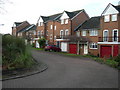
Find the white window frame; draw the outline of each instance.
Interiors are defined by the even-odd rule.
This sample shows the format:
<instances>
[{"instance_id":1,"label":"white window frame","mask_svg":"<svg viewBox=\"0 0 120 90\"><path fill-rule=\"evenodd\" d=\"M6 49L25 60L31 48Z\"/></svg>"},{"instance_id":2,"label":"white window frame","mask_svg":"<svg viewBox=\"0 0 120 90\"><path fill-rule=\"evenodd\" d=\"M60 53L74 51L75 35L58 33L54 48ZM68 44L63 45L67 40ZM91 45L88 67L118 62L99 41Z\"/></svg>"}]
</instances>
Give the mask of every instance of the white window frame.
<instances>
[{"instance_id":1,"label":"white window frame","mask_svg":"<svg viewBox=\"0 0 120 90\"><path fill-rule=\"evenodd\" d=\"M108 42L109 41L109 37L108 39L109 35L109 31L108 30L104 30L103 33L103 42ZM108 32L107 41L105 39L104 33L107 31Z\"/></svg>"},{"instance_id":2,"label":"white window frame","mask_svg":"<svg viewBox=\"0 0 120 90\"><path fill-rule=\"evenodd\" d=\"M61 19L61 24L64 24L64 19Z\"/></svg>"},{"instance_id":3,"label":"white window frame","mask_svg":"<svg viewBox=\"0 0 120 90\"><path fill-rule=\"evenodd\" d=\"M68 24L68 19L65 19L65 24Z\"/></svg>"},{"instance_id":4,"label":"white window frame","mask_svg":"<svg viewBox=\"0 0 120 90\"><path fill-rule=\"evenodd\" d=\"M54 36L54 40L56 40L56 36Z\"/></svg>"},{"instance_id":5,"label":"white window frame","mask_svg":"<svg viewBox=\"0 0 120 90\"><path fill-rule=\"evenodd\" d=\"M45 35L44 34L43 29L41 32L41 36Z\"/></svg>"},{"instance_id":6,"label":"white window frame","mask_svg":"<svg viewBox=\"0 0 120 90\"><path fill-rule=\"evenodd\" d=\"M80 31L76 31L76 36L79 37L80 37Z\"/></svg>"},{"instance_id":7,"label":"white window frame","mask_svg":"<svg viewBox=\"0 0 120 90\"><path fill-rule=\"evenodd\" d=\"M34 31L34 35L36 35L36 31Z\"/></svg>"},{"instance_id":8,"label":"white window frame","mask_svg":"<svg viewBox=\"0 0 120 90\"><path fill-rule=\"evenodd\" d=\"M53 29L53 27L54 26L50 25L50 29Z\"/></svg>"},{"instance_id":9,"label":"white window frame","mask_svg":"<svg viewBox=\"0 0 120 90\"><path fill-rule=\"evenodd\" d=\"M98 36L98 30L90 30L89 32L90 36Z\"/></svg>"},{"instance_id":10,"label":"white window frame","mask_svg":"<svg viewBox=\"0 0 120 90\"><path fill-rule=\"evenodd\" d=\"M65 36L68 36L69 34L69 32L67 28L65 31Z\"/></svg>"},{"instance_id":11,"label":"white window frame","mask_svg":"<svg viewBox=\"0 0 120 90\"><path fill-rule=\"evenodd\" d=\"M110 15L105 15L104 18L104 22L109 22L110 20Z\"/></svg>"},{"instance_id":12,"label":"white window frame","mask_svg":"<svg viewBox=\"0 0 120 90\"><path fill-rule=\"evenodd\" d=\"M64 30L60 30L60 36L62 38L63 38L64 32ZM63 33L62 35L61 33L62 31Z\"/></svg>"},{"instance_id":13,"label":"white window frame","mask_svg":"<svg viewBox=\"0 0 120 90\"><path fill-rule=\"evenodd\" d=\"M54 26L54 30L56 30L56 28L58 27Z\"/></svg>"},{"instance_id":14,"label":"white window frame","mask_svg":"<svg viewBox=\"0 0 120 90\"><path fill-rule=\"evenodd\" d=\"M98 44L96 43L90 43L89 46L90 50L91 49L98 49ZM97 47L95 48L95 45L97 45ZM92 47L91 48L91 46L92 46Z\"/></svg>"},{"instance_id":15,"label":"white window frame","mask_svg":"<svg viewBox=\"0 0 120 90\"><path fill-rule=\"evenodd\" d=\"M84 30L82 32L82 36L86 36L87 32L88 31Z\"/></svg>"},{"instance_id":16,"label":"white window frame","mask_svg":"<svg viewBox=\"0 0 120 90\"><path fill-rule=\"evenodd\" d=\"M118 42L118 29L114 29L112 33L112 34L113 40L112 38L113 42ZM114 31L117 31L117 41L114 41Z\"/></svg>"},{"instance_id":17,"label":"white window frame","mask_svg":"<svg viewBox=\"0 0 120 90\"><path fill-rule=\"evenodd\" d=\"M113 14L112 16L111 14L111 20L113 21L117 21L117 14Z\"/></svg>"},{"instance_id":18,"label":"white window frame","mask_svg":"<svg viewBox=\"0 0 120 90\"><path fill-rule=\"evenodd\" d=\"M46 34L48 37L48 31L47 29Z\"/></svg>"}]
</instances>

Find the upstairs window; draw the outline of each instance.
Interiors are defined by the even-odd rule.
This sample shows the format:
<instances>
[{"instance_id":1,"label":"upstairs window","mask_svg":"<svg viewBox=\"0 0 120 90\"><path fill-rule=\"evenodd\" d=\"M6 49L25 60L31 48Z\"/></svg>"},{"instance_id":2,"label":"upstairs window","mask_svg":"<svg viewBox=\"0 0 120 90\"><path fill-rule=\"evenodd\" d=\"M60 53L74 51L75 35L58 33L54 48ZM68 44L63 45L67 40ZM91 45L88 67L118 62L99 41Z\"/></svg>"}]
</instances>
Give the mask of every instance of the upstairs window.
<instances>
[{"instance_id":1,"label":"upstairs window","mask_svg":"<svg viewBox=\"0 0 120 90\"><path fill-rule=\"evenodd\" d=\"M112 20L113 21L117 21L117 15L113 15L111 16Z\"/></svg>"},{"instance_id":2,"label":"upstairs window","mask_svg":"<svg viewBox=\"0 0 120 90\"><path fill-rule=\"evenodd\" d=\"M36 35L36 31L34 31L34 35Z\"/></svg>"},{"instance_id":3,"label":"upstairs window","mask_svg":"<svg viewBox=\"0 0 120 90\"><path fill-rule=\"evenodd\" d=\"M91 30L90 32L90 36L97 36L98 34L98 30Z\"/></svg>"},{"instance_id":4,"label":"upstairs window","mask_svg":"<svg viewBox=\"0 0 120 90\"><path fill-rule=\"evenodd\" d=\"M68 24L68 19L65 19L65 24Z\"/></svg>"},{"instance_id":5,"label":"upstairs window","mask_svg":"<svg viewBox=\"0 0 120 90\"><path fill-rule=\"evenodd\" d=\"M52 39L52 34L50 34L50 39Z\"/></svg>"},{"instance_id":6,"label":"upstairs window","mask_svg":"<svg viewBox=\"0 0 120 90\"><path fill-rule=\"evenodd\" d=\"M76 34L79 38L80 36L80 31L77 31Z\"/></svg>"},{"instance_id":7,"label":"upstairs window","mask_svg":"<svg viewBox=\"0 0 120 90\"><path fill-rule=\"evenodd\" d=\"M89 45L90 49L97 49L98 47L97 43L90 43L90 47Z\"/></svg>"},{"instance_id":8,"label":"upstairs window","mask_svg":"<svg viewBox=\"0 0 120 90\"><path fill-rule=\"evenodd\" d=\"M38 31L38 36L40 36L40 31Z\"/></svg>"},{"instance_id":9,"label":"upstairs window","mask_svg":"<svg viewBox=\"0 0 120 90\"><path fill-rule=\"evenodd\" d=\"M64 24L64 19L61 19L61 24Z\"/></svg>"},{"instance_id":10,"label":"upstairs window","mask_svg":"<svg viewBox=\"0 0 120 90\"><path fill-rule=\"evenodd\" d=\"M82 31L82 36L86 36L86 31Z\"/></svg>"},{"instance_id":11,"label":"upstairs window","mask_svg":"<svg viewBox=\"0 0 120 90\"><path fill-rule=\"evenodd\" d=\"M39 26L43 26L43 22L41 22L40 21Z\"/></svg>"},{"instance_id":12,"label":"upstairs window","mask_svg":"<svg viewBox=\"0 0 120 90\"><path fill-rule=\"evenodd\" d=\"M54 30L56 30L56 26L54 26Z\"/></svg>"},{"instance_id":13,"label":"upstairs window","mask_svg":"<svg viewBox=\"0 0 120 90\"><path fill-rule=\"evenodd\" d=\"M51 24L50 27L51 30L53 28Z\"/></svg>"},{"instance_id":14,"label":"upstairs window","mask_svg":"<svg viewBox=\"0 0 120 90\"><path fill-rule=\"evenodd\" d=\"M64 32L62 29L60 32L60 37L63 38Z\"/></svg>"},{"instance_id":15,"label":"upstairs window","mask_svg":"<svg viewBox=\"0 0 120 90\"><path fill-rule=\"evenodd\" d=\"M105 17L104 15L104 22L109 22L110 20L110 15L106 15Z\"/></svg>"},{"instance_id":16,"label":"upstairs window","mask_svg":"<svg viewBox=\"0 0 120 90\"><path fill-rule=\"evenodd\" d=\"M70 33L68 33L68 29L65 30L65 34L66 36Z\"/></svg>"}]
</instances>

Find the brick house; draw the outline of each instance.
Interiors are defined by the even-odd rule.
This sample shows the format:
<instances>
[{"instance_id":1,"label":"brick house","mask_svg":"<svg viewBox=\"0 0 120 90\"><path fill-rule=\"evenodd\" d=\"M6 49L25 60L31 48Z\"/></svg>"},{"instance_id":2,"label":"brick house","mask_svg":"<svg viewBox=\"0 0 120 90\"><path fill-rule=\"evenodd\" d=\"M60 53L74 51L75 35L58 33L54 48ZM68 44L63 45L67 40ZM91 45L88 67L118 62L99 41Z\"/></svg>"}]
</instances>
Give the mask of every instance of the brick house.
<instances>
[{"instance_id":1,"label":"brick house","mask_svg":"<svg viewBox=\"0 0 120 90\"><path fill-rule=\"evenodd\" d=\"M99 38L98 42L99 46L99 51L100 57L105 57L107 58L111 56L113 57L118 55L119 53L120 55L120 5L116 6L115 6L110 3L108 5L103 12L101 16L102 16L101 19L101 30L99 32Z\"/></svg>"},{"instance_id":2,"label":"brick house","mask_svg":"<svg viewBox=\"0 0 120 90\"><path fill-rule=\"evenodd\" d=\"M76 47L76 54L77 52L77 48L79 52L79 54L83 55L88 54L98 56L99 55L98 42L98 36L100 29L100 16L96 17L92 17L88 20L87 20L83 23L78 26L75 30L76 34L79 38L81 38L79 45L79 47L77 44L73 44L75 45L71 47L72 48ZM86 41L85 39L86 37ZM69 49L71 50L73 49ZM71 52L73 51L69 51Z\"/></svg>"},{"instance_id":3,"label":"brick house","mask_svg":"<svg viewBox=\"0 0 120 90\"><path fill-rule=\"evenodd\" d=\"M12 34L13 36L25 38L27 41L31 41L31 44L34 43L34 40L36 33L35 29L36 31L36 25L32 24L28 24L30 23L26 21L23 22L15 22L13 25L12 30Z\"/></svg>"},{"instance_id":4,"label":"brick house","mask_svg":"<svg viewBox=\"0 0 120 90\"><path fill-rule=\"evenodd\" d=\"M78 25L82 23L86 20L90 18L89 17L83 8L82 10L81 10L79 10L71 12L65 11L62 13L60 13L53 15L45 17L46 16L40 16L40 17L37 23L38 27L37 25L37 35L38 37L42 37L44 36L47 40L48 41L47 44L53 44L59 46L62 50L63 51L67 52L68 50L68 42L64 42L67 40L63 38L66 36L73 35L75 34L74 31L75 28L79 26Z\"/></svg>"}]
</instances>

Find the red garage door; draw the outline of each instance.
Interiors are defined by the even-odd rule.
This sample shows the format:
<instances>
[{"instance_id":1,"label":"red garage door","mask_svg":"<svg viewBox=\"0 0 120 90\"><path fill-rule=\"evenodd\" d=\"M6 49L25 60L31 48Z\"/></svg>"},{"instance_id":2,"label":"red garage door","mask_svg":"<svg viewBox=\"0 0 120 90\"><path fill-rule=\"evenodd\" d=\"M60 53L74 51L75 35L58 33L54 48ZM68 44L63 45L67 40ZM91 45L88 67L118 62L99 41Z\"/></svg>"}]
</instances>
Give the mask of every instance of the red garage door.
<instances>
[{"instance_id":1,"label":"red garage door","mask_svg":"<svg viewBox=\"0 0 120 90\"><path fill-rule=\"evenodd\" d=\"M109 58L112 54L112 47L110 46L101 46L101 50L100 54L102 58L104 57Z\"/></svg>"},{"instance_id":2,"label":"red garage door","mask_svg":"<svg viewBox=\"0 0 120 90\"><path fill-rule=\"evenodd\" d=\"M69 44L69 53L76 54L77 54L77 44Z\"/></svg>"}]
</instances>

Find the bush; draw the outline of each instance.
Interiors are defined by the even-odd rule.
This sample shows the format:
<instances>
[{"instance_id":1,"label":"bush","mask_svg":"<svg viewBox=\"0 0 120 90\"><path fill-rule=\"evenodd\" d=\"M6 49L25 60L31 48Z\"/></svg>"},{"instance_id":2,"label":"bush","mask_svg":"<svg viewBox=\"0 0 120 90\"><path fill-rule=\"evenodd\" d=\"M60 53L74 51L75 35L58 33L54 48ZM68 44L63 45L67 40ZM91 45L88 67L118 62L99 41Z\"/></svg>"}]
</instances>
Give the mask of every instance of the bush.
<instances>
[{"instance_id":1,"label":"bush","mask_svg":"<svg viewBox=\"0 0 120 90\"><path fill-rule=\"evenodd\" d=\"M45 38L42 38L38 40L40 47L41 48L43 48L45 46L46 40Z\"/></svg>"},{"instance_id":2,"label":"bush","mask_svg":"<svg viewBox=\"0 0 120 90\"><path fill-rule=\"evenodd\" d=\"M25 44L25 40L20 38L17 38L13 36L9 35L3 35L2 40L2 47L3 45L2 50L2 57L3 63L2 61L3 66L4 66L8 69L14 68L13 69L17 68L21 68L30 67L33 65L33 62L31 54L30 47L26 45Z\"/></svg>"},{"instance_id":3,"label":"bush","mask_svg":"<svg viewBox=\"0 0 120 90\"><path fill-rule=\"evenodd\" d=\"M113 60L108 60L110 59L106 60L106 62L105 63L110 66L116 68L118 67L118 62L117 62Z\"/></svg>"},{"instance_id":4,"label":"bush","mask_svg":"<svg viewBox=\"0 0 120 90\"><path fill-rule=\"evenodd\" d=\"M114 59L117 63L118 61L118 66L120 66L120 55L119 55Z\"/></svg>"}]
</instances>

